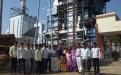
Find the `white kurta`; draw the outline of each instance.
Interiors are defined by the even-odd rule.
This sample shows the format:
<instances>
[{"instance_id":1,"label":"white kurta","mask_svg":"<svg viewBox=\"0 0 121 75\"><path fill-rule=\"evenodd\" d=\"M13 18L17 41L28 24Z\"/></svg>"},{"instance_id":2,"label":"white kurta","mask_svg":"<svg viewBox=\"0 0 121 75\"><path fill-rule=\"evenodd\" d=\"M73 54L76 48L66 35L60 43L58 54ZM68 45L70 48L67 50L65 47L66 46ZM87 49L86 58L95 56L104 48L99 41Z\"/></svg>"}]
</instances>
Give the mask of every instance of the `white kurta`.
<instances>
[{"instance_id":1,"label":"white kurta","mask_svg":"<svg viewBox=\"0 0 121 75\"><path fill-rule=\"evenodd\" d=\"M78 72L82 72L82 58L80 57L76 57L76 60L78 68Z\"/></svg>"},{"instance_id":2,"label":"white kurta","mask_svg":"<svg viewBox=\"0 0 121 75\"><path fill-rule=\"evenodd\" d=\"M81 52L81 48L77 48L76 51L76 60L79 73L80 72L82 72L82 63Z\"/></svg>"}]
</instances>

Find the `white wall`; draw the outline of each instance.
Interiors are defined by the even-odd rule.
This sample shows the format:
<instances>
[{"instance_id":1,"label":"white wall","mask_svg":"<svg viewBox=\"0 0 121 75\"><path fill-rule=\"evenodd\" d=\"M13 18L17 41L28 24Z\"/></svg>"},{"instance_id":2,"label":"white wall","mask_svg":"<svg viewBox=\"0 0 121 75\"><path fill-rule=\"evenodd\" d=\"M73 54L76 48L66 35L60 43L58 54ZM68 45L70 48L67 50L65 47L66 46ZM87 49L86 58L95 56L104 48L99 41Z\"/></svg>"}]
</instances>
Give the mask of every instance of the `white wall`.
<instances>
[{"instance_id":1,"label":"white wall","mask_svg":"<svg viewBox=\"0 0 121 75\"><path fill-rule=\"evenodd\" d=\"M9 33L11 34L15 34L15 37L18 38L22 38L22 34L26 33L27 31L34 27L34 23L37 21L35 19L29 16L21 15L13 17L11 17L10 20Z\"/></svg>"},{"instance_id":2,"label":"white wall","mask_svg":"<svg viewBox=\"0 0 121 75\"><path fill-rule=\"evenodd\" d=\"M116 21L116 14L114 13L107 13L109 14L101 15L97 16L97 21L99 32L100 33L112 33L110 34L117 32L121 32L121 21ZM102 17L101 18L101 16L102 16Z\"/></svg>"}]
</instances>

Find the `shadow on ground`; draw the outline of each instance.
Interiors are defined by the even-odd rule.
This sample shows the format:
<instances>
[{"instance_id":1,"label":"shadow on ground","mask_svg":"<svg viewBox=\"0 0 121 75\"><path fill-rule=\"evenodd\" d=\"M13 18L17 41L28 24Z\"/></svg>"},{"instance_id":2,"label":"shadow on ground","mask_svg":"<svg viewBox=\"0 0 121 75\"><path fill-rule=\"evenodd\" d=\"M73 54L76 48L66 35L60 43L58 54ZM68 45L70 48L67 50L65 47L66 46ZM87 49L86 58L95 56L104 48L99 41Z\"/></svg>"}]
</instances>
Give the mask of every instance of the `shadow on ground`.
<instances>
[{"instance_id":1,"label":"shadow on ground","mask_svg":"<svg viewBox=\"0 0 121 75\"><path fill-rule=\"evenodd\" d=\"M121 75L121 74L117 74L105 73L101 73L98 75ZM94 73L89 73L86 75L94 75Z\"/></svg>"},{"instance_id":2,"label":"shadow on ground","mask_svg":"<svg viewBox=\"0 0 121 75\"><path fill-rule=\"evenodd\" d=\"M102 75L121 75L121 74L116 74L104 73L99 74Z\"/></svg>"}]
</instances>

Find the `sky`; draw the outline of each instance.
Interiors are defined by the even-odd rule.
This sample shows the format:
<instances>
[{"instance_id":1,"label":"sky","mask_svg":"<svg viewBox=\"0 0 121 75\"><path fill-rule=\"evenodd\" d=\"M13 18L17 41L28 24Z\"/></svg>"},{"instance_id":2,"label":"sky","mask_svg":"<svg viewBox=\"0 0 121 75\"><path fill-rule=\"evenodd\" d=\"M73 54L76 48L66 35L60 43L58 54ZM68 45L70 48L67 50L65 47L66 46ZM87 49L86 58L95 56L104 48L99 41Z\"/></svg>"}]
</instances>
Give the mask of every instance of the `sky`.
<instances>
[{"instance_id":1,"label":"sky","mask_svg":"<svg viewBox=\"0 0 121 75\"><path fill-rule=\"evenodd\" d=\"M19 8L20 6L20 0L3 0L4 4L3 2L3 21L2 26L3 24L2 29L2 33L5 34L8 29L9 25L10 12L10 8L15 7ZM121 0L111 0L111 1L107 3L107 12L116 12L119 17L121 18ZM40 14L39 19L43 21L44 22L46 22L47 14L47 8L49 8L49 1L51 0L41 0L40 9ZM33 16L37 16L37 11L38 5L39 1L38 3L39 0L26 0L27 2L27 7L29 10L29 15Z\"/></svg>"}]
</instances>

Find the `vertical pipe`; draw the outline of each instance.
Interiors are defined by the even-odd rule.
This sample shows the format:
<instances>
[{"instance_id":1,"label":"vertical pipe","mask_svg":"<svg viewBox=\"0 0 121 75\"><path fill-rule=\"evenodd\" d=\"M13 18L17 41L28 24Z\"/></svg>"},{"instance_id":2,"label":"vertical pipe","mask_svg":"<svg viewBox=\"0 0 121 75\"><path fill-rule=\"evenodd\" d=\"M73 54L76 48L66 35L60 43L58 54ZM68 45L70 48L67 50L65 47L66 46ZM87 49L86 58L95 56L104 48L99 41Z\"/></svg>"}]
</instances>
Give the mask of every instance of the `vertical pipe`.
<instances>
[{"instance_id":1,"label":"vertical pipe","mask_svg":"<svg viewBox=\"0 0 121 75\"><path fill-rule=\"evenodd\" d=\"M38 24L40 12L40 0L39 1L39 3L37 11L37 27L35 29L35 34L34 43L34 47L37 42L38 36L38 31L39 29Z\"/></svg>"},{"instance_id":2,"label":"vertical pipe","mask_svg":"<svg viewBox=\"0 0 121 75\"><path fill-rule=\"evenodd\" d=\"M76 0L73 0L73 45L74 47L76 42L74 41L76 41L75 38L75 31L76 33L75 29L76 25L75 27L76 21Z\"/></svg>"},{"instance_id":3,"label":"vertical pipe","mask_svg":"<svg viewBox=\"0 0 121 75\"><path fill-rule=\"evenodd\" d=\"M51 0L50 1L50 18L51 30L51 50L53 50L53 32L52 19L52 9L51 4L52 6L51 1Z\"/></svg>"},{"instance_id":4,"label":"vertical pipe","mask_svg":"<svg viewBox=\"0 0 121 75\"><path fill-rule=\"evenodd\" d=\"M20 23L18 18L17 30L17 38L19 38L19 33L18 35L19 29L19 24L20 26L19 22Z\"/></svg>"},{"instance_id":5,"label":"vertical pipe","mask_svg":"<svg viewBox=\"0 0 121 75\"><path fill-rule=\"evenodd\" d=\"M13 22L13 33L11 34L14 34L14 32L15 20Z\"/></svg>"},{"instance_id":6,"label":"vertical pipe","mask_svg":"<svg viewBox=\"0 0 121 75\"><path fill-rule=\"evenodd\" d=\"M82 1L81 5L82 3L81 7L81 11L82 9L81 14L82 23L83 29L82 27L83 35L82 33L83 39L83 43L85 40L85 28L84 30L85 26L84 20L85 12L84 5L85 7L84 3L84 0L82 0Z\"/></svg>"},{"instance_id":7,"label":"vertical pipe","mask_svg":"<svg viewBox=\"0 0 121 75\"><path fill-rule=\"evenodd\" d=\"M67 12L67 45L69 48L69 23L68 18L70 13L69 12L69 0L67 0L67 10L66 8Z\"/></svg>"},{"instance_id":8,"label":"vertical pipe","mask_svg":"<svg viewBox=\"0 0 121 75\"><path fill-rule=\"evenodd\" d=\"M20 0L20 14L26 14L26 0Z\"/></svg>"},{"instance_id":9,"label":"vertical pipe","mask_svg":"<svg viewBox=\"0 0 121 75\"><path fill-rule=\"evenodd\" d=\"M2 16L3 4L3 0L0 0L0 34L1 36L2 26Z\"/></svg>"},{"instance_id":10,"label":"vertical pipe","mask_svg":"<svg viewBox=\"0 0 121 75\"><path fill-rule=\"evenodd\" d=\"M58 27L57 34L57 43L59 46L59 27L60 21L59 23L60 18L59 14L60 8L59 10L60 6L60 2L57 8L58 20L58 24L57 29Z\"/></svg>"}]
</instances>

